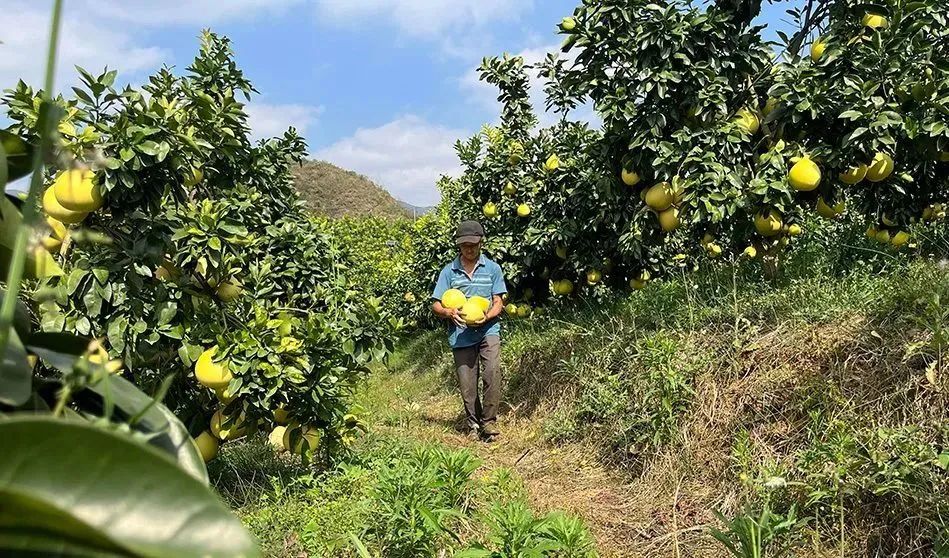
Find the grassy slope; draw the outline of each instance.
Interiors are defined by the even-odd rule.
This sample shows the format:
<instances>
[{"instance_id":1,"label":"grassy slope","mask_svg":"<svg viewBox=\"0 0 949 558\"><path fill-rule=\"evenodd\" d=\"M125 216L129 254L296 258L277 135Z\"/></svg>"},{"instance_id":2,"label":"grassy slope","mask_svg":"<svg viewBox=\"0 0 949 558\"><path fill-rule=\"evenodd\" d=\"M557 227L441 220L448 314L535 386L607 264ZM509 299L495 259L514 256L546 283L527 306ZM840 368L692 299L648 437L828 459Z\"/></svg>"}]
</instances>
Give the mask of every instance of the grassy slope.
<instances>
[{"instance_id":1,"label":"grassy slope","mask_svg":"<svg viewBox=\"0 0 949 558\"><path fill-rule=\"evenodd\" d=\"M302 167L294 169L294 183L309 208L318 214L334 218L346 216L364 216L368 215L386 218L395 218L411 216L411 212L406 209L386 191L367 178L352 171L343 169L324 161L308 161Z\"/></svg>"},{"instance_id":2,"label":"grassy slope","mask_svg":"<svg viewBox=\"0 0 949 558\"><path fill-rule=\"evenodd\" d=\"M509 467L525 480L532 505L540 509L561 508L583 515L597 538L602 556L719 556L722 550L707 533L715 508L732 515L746 502L758 507L767 498L780 511L795 502L816 519L797 532L801 556L863 556L927 556L940 527L927 522L946 512L947 480L933 458L949 446L947 380L941 372L934 387L924 378L925 356L907 356L907 348L932 338L920 319L946 322L933 298L938 291L949 297L949 278L940 265L917 263L877 271L867 266L842 277L815 276L772 286L743 277L691 275L656 285L608 308L552 312L557 318L517 323L508 334L503 358L507 381L503 442L492 447L470 442L456 432L459 406L438 334L430 334L405 346L393 366L393 375L375 380L378 392L395 395L375 406L385 424L417 437L470 448L490 467ZM765 482L779 478L791 483L784 489L766 490ZM841 542L839 518L845 525Z\"/></svg>"},{"instance_id":3,"label":"grassy slope","mask_svg":"<svg viewBox=\"0 0 949 558\"><path fill-rule=\"evenodd\" d=\"M938 370L933 386L924 373L932 358L926 354L935 334L949 332L949 314L933 297L949 297L949 277L942 263L881 258L867 264L848 254L817 263L804 251L789 267L790 279L773 286L756 279L757 270L685 273L604 306L551 308L545 318L509 323L503 356L506 381L501 443L486 446L459 434L460 407L441 333L428 332L404 343L388 368L372 377L361 400L370 411L372 434L359 449L359 466L312 478L263 453L229 447L216 470L216 483L273 555L347 555L348 547L327 551L346 533L377 521L378 509L372 488L396 446L427 444L462 449L482 462L475 475L483 489L477 508L483 511L497 495L497 478L520 479L517 490L538 512L563 509L583 517L596 539L601 556L724 556L707 529L718 524L712 509L732 516L747 504L757 511L765 500L782 513L794 503L811 522L796 531L797 556L930 556L949 501L949 475L938 466L938 455L949 448L949 372ZM469 526L464 537L483 538L484 526Z\"/></svg>"}]
</instances>

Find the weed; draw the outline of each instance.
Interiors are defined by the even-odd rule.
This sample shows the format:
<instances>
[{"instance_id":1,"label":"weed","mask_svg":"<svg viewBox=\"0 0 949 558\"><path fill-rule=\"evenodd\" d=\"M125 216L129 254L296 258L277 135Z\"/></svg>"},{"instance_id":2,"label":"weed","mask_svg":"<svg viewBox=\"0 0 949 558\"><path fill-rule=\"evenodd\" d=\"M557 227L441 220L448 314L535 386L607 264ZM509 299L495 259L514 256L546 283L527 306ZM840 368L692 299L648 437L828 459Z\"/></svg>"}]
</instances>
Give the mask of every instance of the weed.
<instances>
[{"instance_id":1,"label":"weed","mask_svg":"<svg viewBox=\"0 0 949 558\"><path fill-rule=\"evenodd\" d=\"M766 504L757 518L749 509L728 521L721 513L716 512L716 516L725 524L725 532L715 528L710 529L711 535L717 540L736 558L777 558L788 555L792 546L785 540L799 525L793 507L786 515L774 514Z\"/></svg>"}]
</instances>

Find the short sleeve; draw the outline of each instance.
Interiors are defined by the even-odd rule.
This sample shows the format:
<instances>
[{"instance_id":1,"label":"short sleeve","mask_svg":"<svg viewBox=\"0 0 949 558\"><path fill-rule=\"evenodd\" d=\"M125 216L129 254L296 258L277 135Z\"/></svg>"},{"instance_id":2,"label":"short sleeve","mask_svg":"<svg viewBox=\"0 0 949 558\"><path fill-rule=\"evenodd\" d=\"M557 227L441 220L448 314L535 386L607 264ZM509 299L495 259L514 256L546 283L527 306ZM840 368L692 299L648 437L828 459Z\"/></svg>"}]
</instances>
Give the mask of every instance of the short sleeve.
<instances>
[{"instance_id":1,"label":"short sleeve","mask_svg":"<svg viewBox=\"0 0 949 558\"><path fill-rule=\"evenodd\" d=\"M507 289L502 270L499 265L494 265L493 278L492 295L500 296L507 293Z\"/></svg>"},{"instance_id":2,"label":"short sleeve","mask_svg":"<svg viewBox=\"0 0 949 558\"><path fill-rule=\"evenodd\" d=\"M450 289L450 271L448 267L444 267L440 273L433 292L431 296L432 300L441 300L445 292Z\"/></svg>"}]
</instances>

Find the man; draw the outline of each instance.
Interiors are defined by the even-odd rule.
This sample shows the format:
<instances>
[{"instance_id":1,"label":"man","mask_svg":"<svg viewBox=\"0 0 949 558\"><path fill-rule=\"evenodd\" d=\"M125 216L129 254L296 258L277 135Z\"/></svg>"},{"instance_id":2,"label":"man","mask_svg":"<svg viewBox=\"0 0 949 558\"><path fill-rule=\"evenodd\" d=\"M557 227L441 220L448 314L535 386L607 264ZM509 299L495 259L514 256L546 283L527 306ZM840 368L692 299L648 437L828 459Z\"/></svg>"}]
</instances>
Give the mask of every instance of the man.
<instances>
[{"instance_id":1,"label":"man","mask_svg":"<svg viewBox=\"0 0 949 558\"><path fill-rule=\"evenodd\" d=\"M503 311L502 297L507 291L500 265L481 254L484 229L478 221L464 221L458 225L455 235L455 242L460 252L459 257L442 269L432 295L433 303L432 308L436 315L449 321L449 343L452 349L456 371L461 390L468 427L471 434L492 442L499 434L496 424L500 393L500 323L498 317ZM453 288L462 291L466 297L481 296L492 302L483 320L474 325L467 325L458 310L446 308L440 302L446 291ZM479 367L484 396L479 399Z\"/></svg>"}]
</instances>

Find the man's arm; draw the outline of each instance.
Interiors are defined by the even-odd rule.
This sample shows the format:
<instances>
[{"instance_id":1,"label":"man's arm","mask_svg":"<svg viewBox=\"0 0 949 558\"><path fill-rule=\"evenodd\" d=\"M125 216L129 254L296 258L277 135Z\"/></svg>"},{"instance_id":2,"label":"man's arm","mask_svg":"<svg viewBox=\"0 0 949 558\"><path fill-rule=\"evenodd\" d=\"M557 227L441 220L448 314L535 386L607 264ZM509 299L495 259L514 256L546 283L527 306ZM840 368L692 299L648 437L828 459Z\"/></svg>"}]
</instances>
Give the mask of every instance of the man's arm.
<instances>
[{"instance_id":1,"label":"man's arm","mask_svg":"<svg viewBox=\"0 0 949 558\"><path fill-rule=\"evenodd\" d=\"M432 310L438 317L452 320L457 325L462 326L466 325L459 313L458 310L446 308L442 305L440 300L435 300L432 305Z\"/></svg>"},{"instance_id":2,"label":"man's arm","mask_svg":"<svg viewBox=\"0 0 949 558\"><path fill-rule=\"evenodd\" d=\"M504 307L503 300L501 295L494 295L492 298L492 306L486 314L486 321L493 319L500 315L503 311Z\"/></svg>"}]
</instances>

